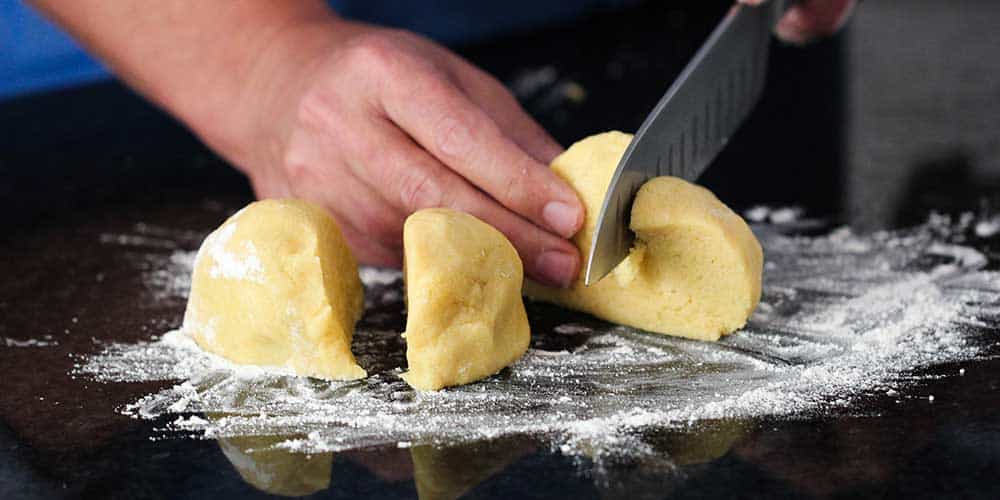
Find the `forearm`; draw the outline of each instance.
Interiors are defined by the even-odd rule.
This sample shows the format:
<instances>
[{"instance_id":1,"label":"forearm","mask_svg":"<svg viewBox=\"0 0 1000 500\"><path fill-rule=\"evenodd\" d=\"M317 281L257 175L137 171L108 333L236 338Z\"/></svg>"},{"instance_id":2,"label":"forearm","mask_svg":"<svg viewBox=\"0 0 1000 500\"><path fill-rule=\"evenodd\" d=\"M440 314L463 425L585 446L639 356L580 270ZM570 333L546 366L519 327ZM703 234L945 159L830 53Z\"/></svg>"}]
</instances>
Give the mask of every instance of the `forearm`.
<instances>
[{"instance_id":1,"label":"forearm","mask_svg":"<svg viewBox=\"0 0 1000 500\"><path fill-rule=\"evenodd\" d=\"M275 79L261 77L274 58L294 57L287 48L287 44L308 42L287 40L289 32L311 25L329 24L337 19L323 0L230 1L168 0L153 2L142 0L30 0L41 10L71 33L134 88L176 116L218 151L238 165L249 161L243 142L254 139L254 124L265 117L248 116L263 106L246 104L277 94L264 87L274 84ZM308 54L308 46L299 48ZM314 43L328 43L316 38Z\"/></svg>"}]
</instances>

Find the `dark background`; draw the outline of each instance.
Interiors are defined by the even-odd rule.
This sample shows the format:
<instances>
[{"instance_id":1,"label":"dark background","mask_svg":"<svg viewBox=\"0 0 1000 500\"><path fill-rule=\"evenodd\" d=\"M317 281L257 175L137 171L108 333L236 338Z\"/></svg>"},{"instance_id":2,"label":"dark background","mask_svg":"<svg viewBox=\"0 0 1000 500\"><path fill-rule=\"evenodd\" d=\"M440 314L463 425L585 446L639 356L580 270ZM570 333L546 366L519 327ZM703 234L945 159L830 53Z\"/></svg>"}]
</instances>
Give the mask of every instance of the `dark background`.
<instances>
[{"instance_id":1,"label":"dark background","mask_svg":"<svg viewBox=\"0 0 1000 500\"><path fill-rule=\"evenodd\" d=\"M806 48L775 46L769 85L764 100L702 181L736 209L758 204L803 206L808 214L869 229L914 224L925 219L929 210L997 210L1000 181L1000 3L986 0L908 2L865 2L845 33ZM124 284L114 297L99 295L80 279L106 267L107 256L93 253L92 229L145 221L202 231L222 216L219 207L237 207L253 196L242 176L216 158L180 126L117 83L103 84L0 102L0 260L6 281L0 291L0 334L29 338L61 330L71 314L81 316L80 330L105 340L136 341L177 322L178 304L152 310L130 302ZM681 476L657 477L627 470L603 488L579 474L569 459L541 450L531 451L470 492L479 497L585 496L758 497L997 497L1000 468L1000 423L995 412L1000 367L994 359L968 374L962 385L930 381L920 390L939 395L940 403L911 400L895 406L872 401L872 416L749 422L749 435L719 460L683 467ZM93 497L263 495L242 481L212 441L178 440L150 442L154 425L115 415L114 405L148 392L152 387L65 384L69 353L93 348L88 337L62 341L60 350L9 350L0 352L0 496ZM576 23L456 49L511 85L526 106L563 145L608 128L634 131L726 7L724 2L653 2L620 12L602 13ZM392 460L384 449L335 458L331 497L412 497L413 483L381 476L358 464ZM138 286L130 268L108 276ZM37 400L43 393L65 404L57 408ZM935 369L952 374L954 365Z\"/></svg>"},{"instance_id":2,"label":"dark background","mask_svg":"<svg viewBox=\"0 0 1000 500\"><path fill-rule=\"evenodd\" d=\"M1000 2L985 0L965 0L953 1L913 0L905 2L868 1L861 7L845 39L846 80L845 207L848 220L867 228L915 224L931 209L1000 210L1000 71Z\"/></svg>"},{"instance_id":3,"label":"dark background","mask_svg":"<svg viewBox=\"0 0 1000 500\"><path fill-rule=\"evenodd\" d=\"M177 196L173 189L188 191L192 184L211 184L214 189L246 192L247 187L179 125L116 82L33 96L0 103L0 198L21 208L8 224L33 224L47 211L137 197ZM611 129L634 132L727 7L727 2L650 3L621 11L600 12L575 23L455 49L511 86L526 107L565 146L589 135ZM842 206L844 96L842 35L805 49L775 46L769 87L762 103L702 181L728 203L738 208L760 203L803 205L816 214L840 214ZM583 99L571 99L570 87L583 90Z\"/></svg>"},{"instance_id":4,"label":"dark background","mask_svg":"<svg viewBox=\"0 0 1000 500\"><path fill-rule=\"evenodd\" d=\"M843 34L806 48L775 47L769 86L763 102L702 181L738 209L757 203L801 205L813 215L828 216L868 229L913 224L922 221L928 210L995 210L1000 179L1000 39L1000 3L987 0L938 1L911 0L903 10L893 2L866 2ZM141 192L143 198L202 182L221 190L246 189L182 128L119 84L109 83L0 102L0 198L7 207L2 224L30 224L41 215L22 201L46 199L50 208L103 202ZM724 2L682 2L597 14L582 22L457 49L519 91L525 105L564 146L593 133L611 129L634 131L724 6ZM567 84L577 84L585 91L582 103L569 100L564 91ZM548 77L540 87L523 84L539 73Z\"/></svg>"}]
</instances>

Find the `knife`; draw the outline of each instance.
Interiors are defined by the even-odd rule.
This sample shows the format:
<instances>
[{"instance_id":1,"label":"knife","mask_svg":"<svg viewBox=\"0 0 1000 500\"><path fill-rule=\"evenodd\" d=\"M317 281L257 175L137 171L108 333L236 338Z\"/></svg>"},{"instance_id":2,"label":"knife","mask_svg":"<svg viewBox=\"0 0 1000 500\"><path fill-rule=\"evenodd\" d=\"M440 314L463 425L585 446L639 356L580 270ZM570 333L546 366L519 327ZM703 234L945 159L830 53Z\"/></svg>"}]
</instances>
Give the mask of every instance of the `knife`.
<instances>
[{"instance_id":1,"label":"knife","mask_svg":"<svg viewBox=\"0 0 1000 500\"><path fill-rule=\"evenodd\" d=\"M719 153L759 100L766 79L770 34L793 0L771 0L757 6L733 5L642 124L624 153L612 178L600 212L586 267L584 283L588 286L605 276L627 256L633 244L634 236L628 228L628 220L635 195L643 183L652 177L668 175L694 182Z\"/></svg>"}]
</instances>

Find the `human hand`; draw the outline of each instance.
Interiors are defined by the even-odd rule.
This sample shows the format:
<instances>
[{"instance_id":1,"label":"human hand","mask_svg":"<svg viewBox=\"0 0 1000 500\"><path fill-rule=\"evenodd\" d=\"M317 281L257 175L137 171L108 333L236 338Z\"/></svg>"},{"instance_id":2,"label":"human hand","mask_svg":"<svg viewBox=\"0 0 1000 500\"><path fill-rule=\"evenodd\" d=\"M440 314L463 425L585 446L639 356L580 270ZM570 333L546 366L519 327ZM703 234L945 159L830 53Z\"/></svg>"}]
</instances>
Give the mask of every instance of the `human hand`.
<instances>
[{"instance_id":1,"label":"human hand","mask_svg":"<svg viewBox=\"0 0 1000 500\"><path fill-rule=\"evenodd\" d=\"M820 37L830 35L839 30L849 17L857 0L805 0L791 7L781 20L775 30L778 37L790 43L803 44ZM739 4L758 5L768 0L738 0Z\"/></svg>"},{"instance_id":2,"label":"human hand","mask_svg":"<svg viewBox=\"0 0 1000 500\"><path fill-rule=\"evenodd\" d=\"M258 197L299 197L322 204L335 217L359 261L380 265L399 265L402 257L402 226L406 215L427 207L450 207L475 215L502 231L517 249L529 276L547 284L566 286L578 275L580 256L568 239L581 227L585 213L574 191L546 166L562 149L520 106L512 95L495 79L439 45L412 33L382 29L338 19L287 32L264 56L249 85L260 90L259 98L246 104L258 110L249 116L259 124L243 151L229 155L249 177Z\"/></svg>"}]
</instances>

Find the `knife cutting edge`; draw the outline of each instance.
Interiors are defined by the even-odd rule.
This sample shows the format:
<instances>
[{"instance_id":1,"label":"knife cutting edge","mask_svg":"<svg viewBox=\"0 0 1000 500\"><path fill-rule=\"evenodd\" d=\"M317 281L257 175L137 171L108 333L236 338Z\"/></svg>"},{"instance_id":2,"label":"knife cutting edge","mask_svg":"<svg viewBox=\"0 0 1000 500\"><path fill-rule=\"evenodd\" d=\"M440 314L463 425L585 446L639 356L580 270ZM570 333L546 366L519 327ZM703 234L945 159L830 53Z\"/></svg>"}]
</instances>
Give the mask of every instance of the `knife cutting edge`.
<instances>
[{"instance_id":1,"label":"knife cutting edge","mask_svg":"<svg viewBox=\"0 0 1000 500\"><path fill-rule=\"evenodd\" d=\"M633 244L634 236L628 228L628 220L635 195L643 183L652 177L670 175L694 182L713 160L756 105L765 84L771 32L782 15L793 2L789 0L772 0L758 6L734 5L712 32L640 127L619 162L602 205L586 265L584 282L588 286L605 276L627 256Z\"/></svg>"}]
</instances>

